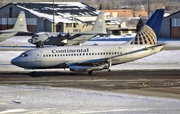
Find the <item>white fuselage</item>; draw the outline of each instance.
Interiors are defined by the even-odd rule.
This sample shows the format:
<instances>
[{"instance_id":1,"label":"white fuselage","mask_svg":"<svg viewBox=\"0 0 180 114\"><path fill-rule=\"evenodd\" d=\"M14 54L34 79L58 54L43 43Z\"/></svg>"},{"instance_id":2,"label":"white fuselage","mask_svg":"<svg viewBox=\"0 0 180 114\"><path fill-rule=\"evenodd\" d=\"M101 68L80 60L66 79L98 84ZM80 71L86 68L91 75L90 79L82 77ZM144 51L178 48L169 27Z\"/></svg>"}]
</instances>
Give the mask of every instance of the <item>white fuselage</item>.
<instances>
[{"instance_id":1,"label":"white fuselage","mask_svg":"<svg viewBox=\"0 0 180 114\"><path fill-rule=\"evenodd\" d=\"M122 44L124 45L106 46L69 46L59 47L43 48L32 50L25 52L16 58L12 60L12 63L15 64L20 67L30 69L35 69L54 68L67 68L69 64L74 63L78 63L89 60L94 60L104 58L111 58L112 56L112 65L120 64L123 63L131 61L144 57L151 55L158 52L162 50L163 46L159 46L145 50L140 50L152 45L136 45ZM137 50L139 50L139 51L132 53L128 52L132 52ZM129 53L129 54L125 54L128 53Z\"/></svg>"}]
</instances>

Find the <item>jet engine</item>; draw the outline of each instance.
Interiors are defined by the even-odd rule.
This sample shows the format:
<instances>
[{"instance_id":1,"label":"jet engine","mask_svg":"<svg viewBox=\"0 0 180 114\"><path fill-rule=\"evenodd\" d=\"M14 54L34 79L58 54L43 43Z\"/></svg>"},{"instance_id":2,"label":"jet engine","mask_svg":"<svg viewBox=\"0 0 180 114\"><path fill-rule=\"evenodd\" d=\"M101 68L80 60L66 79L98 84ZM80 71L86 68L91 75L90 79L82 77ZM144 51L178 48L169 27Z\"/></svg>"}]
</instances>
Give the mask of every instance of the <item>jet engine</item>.
<instances>
[{"instance_id":1,"label":"jet engine","mask_svg":"<svg viewBox=\"0 0 180 114\"><path fill-rule=\"evenodd\" d=\"M82 65L84 66L80 65L70 65L69 67L70 71L81 72L89 72L99 70L108 69L109 67L109 65L107 64L102 64L104 65L94 66L88 66Z\"/></svg>"},{"instance_id":2,"label":"jet engine","mask_svg":"<svg viewBox=\"0 0 180 114\"><path fill-rule=\"evenodd\" d=\"M37 48L41 47L45 47L43 45L45 41L49 38L48 34L47 34L43 32L39 33L37 33L32 36L28 41L30 43L35 44Z\"/></svg>"}]
</instances>

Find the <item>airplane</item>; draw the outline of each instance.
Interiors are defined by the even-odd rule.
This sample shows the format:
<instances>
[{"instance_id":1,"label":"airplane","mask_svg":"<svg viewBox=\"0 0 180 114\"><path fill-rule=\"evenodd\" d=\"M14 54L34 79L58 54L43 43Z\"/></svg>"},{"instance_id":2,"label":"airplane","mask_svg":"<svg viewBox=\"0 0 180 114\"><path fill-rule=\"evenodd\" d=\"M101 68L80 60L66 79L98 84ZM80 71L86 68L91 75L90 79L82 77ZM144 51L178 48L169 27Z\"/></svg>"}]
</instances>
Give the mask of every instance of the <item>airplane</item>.
<instances>
[{"instance_id":1,"label":"airplane","mask_svg":"<svg viewBox=\"0 0 180 114\"><path fill-rule=\"evenodd\" d=\"M27 29L26 20L24 11L20 11L19 15L15 24L13 28L11 29L4 30L0 31L0 42L1 42L15 35L19 32L28 32Z\"/></svg>"},{"instance_id":2,"label":"airplane","mask_svg":"<svg viewBox=\"0 0 180 114\"><path fill-rule=\"evenodd\" d=\"M102 35L107 34L106 30L105 17L103 13L101 11L98 16L93 27L90 31L85 32L81 32L73 35L71 36L69 33L65 34L58 34L60 35L53 33L46 32L48 33L43 32L37 33L31 37L28 41L30 43L35 44L37 48L42 47L44 47L44 45L54 45L58 46L71 45L81 45L79 44L83 43L88 40L96 36L97 35Z\"/></svg>"},{"instance_id":3,"label":"airplane","mask_svg":"<svg viewBox=\"0 0 180 114\"><path fill-rule=\"evenodd\" d=\"M111 66L120 64L136 60L156 53L160 52L165 44L166 43L158 43L157 38L160 30L164 12L164 9L157 9L153 14L148 20L143 27L136 35L132 40L125 42L127 43L116 45L108 45L102 46L104 45L98 46L99 45L85 46L64 46L58 47L38 48L33 50L29 50L21 54L17 57L11 60L11 64L27 69L41 69L64 68L69 68L71 72L72 71L79 72L88 72L90 76L91 75L96 71L106 69L108 69L108 71L111 71Z\"/></svg>"}]
</instances>

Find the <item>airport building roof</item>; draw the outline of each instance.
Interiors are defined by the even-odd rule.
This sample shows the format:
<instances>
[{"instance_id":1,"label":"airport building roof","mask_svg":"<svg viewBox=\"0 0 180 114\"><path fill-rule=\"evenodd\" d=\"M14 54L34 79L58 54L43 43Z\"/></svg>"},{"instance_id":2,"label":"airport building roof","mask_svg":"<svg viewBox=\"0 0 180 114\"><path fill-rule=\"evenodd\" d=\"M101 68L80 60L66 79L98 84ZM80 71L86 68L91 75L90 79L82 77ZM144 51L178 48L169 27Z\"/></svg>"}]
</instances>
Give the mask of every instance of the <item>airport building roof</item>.
<instances>
[{"instance_id":1,"label":"airport building roof","mask_svg":"<svg viewBox=\"0 0 180 114\"><path fill-rule=\"evenodd\" d=\"M16 6L28 11L39 17L43 17L47 19L52 22L53 20L53 11L54 13L54 20L56 23L61 22L71 23L73 22L84 21L83 17L87 18L88 17L97 16L100 11L90 6L80 2L54 2L54 4L53 6L53 2L32 2L26 3L28 2L22 3L18 3L14 2L13 4L17 5ZM80 18L79 17L81 17L81 21Z\"/></svg>"}]
</instances>

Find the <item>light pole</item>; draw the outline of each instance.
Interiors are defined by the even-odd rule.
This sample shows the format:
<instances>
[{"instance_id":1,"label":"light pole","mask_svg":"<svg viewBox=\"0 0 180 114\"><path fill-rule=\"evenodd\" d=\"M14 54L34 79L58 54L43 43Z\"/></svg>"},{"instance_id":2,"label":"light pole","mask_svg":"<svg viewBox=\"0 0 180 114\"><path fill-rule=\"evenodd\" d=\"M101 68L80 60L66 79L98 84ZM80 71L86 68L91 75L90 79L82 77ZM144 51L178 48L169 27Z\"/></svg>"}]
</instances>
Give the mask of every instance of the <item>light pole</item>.
<instances>
[{"instance_id":1,"label":"light pole","mask_svg":"<svg viewBox=\"0 0 180 114\"><path fill-rule=\"evenodd\" d=\"M149 0L147 0L147 7L148 19L149 17L149 11L150 13L149 4Z\"/></svg>"},{"instance_id":2,"label":"light pole","mask_svg":"<svg viewBox=\"0 0 180 114\"><path fill-rule=\"evenodd\" d=\"M55 22L54 24L54 0L53 1L53 32L56 32L54 31L55 27L54 29Z\"/></svg>"}]
</instances>

